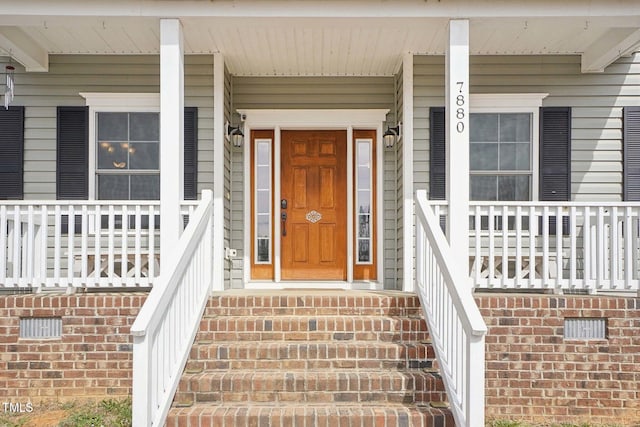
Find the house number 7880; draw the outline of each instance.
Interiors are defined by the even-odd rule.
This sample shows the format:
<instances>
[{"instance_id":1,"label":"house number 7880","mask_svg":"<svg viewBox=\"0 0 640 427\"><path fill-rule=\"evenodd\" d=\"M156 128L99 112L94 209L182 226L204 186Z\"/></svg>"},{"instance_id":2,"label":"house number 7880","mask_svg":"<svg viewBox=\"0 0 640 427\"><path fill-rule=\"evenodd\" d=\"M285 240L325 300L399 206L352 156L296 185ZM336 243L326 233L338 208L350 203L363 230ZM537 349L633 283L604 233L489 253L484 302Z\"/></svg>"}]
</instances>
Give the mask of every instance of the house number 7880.
<instances>
[{"instance_id":1,"label":"house number 7880","mask_svg":"<svg viewBox=\"0 0 640 427\"><path fill-rule=\"evenodd\" d=\"M463 120L465 118L466 110L465 111L466 103L465 98L462 93L464 82L455 82L459 87L459 94L456 98L456 106L457 104L456 117L457 120L456 125L456 131L463 134L465 127Z\"/></svg>"}]
</instances>

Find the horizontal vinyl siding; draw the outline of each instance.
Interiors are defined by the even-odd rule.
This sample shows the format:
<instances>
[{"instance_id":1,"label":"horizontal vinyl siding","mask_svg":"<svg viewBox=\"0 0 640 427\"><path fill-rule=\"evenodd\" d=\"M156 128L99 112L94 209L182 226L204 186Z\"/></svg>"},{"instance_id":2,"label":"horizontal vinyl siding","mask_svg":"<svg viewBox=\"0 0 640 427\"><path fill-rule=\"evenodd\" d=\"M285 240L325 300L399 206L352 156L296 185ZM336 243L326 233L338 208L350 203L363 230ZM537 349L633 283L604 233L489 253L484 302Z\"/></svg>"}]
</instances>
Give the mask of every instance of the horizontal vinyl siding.
<instances>
[{"instance_id":1,"label":"horizontal vinyl siding","mask_svg":"<svg viewBox=\"0 0 640 427\"><path fill-rule=\"evenodd\" d=\"M391 110L393 106L393 94L394 88L393 77L261 77L234 77L233 86L234 109L314 109L387 108Z\"/></svg>"},{"instance_id":2,"label":"horizontal vinyl siding","mask_svg":"<svg viewBox=\"0 0 640 427\"><path fill-rule=\"evenodd\" d=\"M475 56L470 58L470 93L550 93L543 101L544 106L572 107L572 201L621 201L622 194L622 106L640 105L640 53L627 58L622 58L599 74L581 74L579 56ZM444 57L418 56L414 60L414 129L414 179L417 189L428 188L428 134L429 130L428 107L444 105Z\"/></svg>"},{"instance_id":3,"label":"horizontal vinyl siding","mask_svg":"<svg viewBox=\"0 0 640 427\"><path fill-rule=\"evenodd\" d=\"M56 159L56 106L83 106L86 102L78 93L86 92L159 93L159 56L131 56L53 55L49 58L50 68L48 73L25 73L22 67L16 66L16 94L14 105L25 105L25 199L56 199L55 181ZM211 55L185 57L185 106L198 107L198 192L213 185L213 59ZM0 68L4 68L6 58L0 58Z\"/></svg>"}]
</instances>

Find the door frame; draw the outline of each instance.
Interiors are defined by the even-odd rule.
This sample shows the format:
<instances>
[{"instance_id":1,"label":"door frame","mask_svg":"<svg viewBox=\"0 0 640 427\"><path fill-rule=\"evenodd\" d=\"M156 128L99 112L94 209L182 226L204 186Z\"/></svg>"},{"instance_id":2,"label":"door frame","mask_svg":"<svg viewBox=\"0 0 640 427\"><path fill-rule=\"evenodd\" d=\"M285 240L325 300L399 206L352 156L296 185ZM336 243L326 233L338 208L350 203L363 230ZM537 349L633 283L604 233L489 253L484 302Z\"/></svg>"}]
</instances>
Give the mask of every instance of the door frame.
<instances>
[{"instance_id":1,"label":"door frame","mask_svg":"<svg viewBox=\"0 0 640 427\"><path fill-rule=\"evenodd\" d=\"M323 287L353 289L382 289L384 280L383 275L384 234L383 183L383 159L384 149L382 141L383 126L389 109L304 109L300 110L278 109L265 110L247 109L239 109L238 112L244 120L245 143L242 148L244 159L244 176L248 177L251 173L250 135L252 129L274 130L273 160L274 190L273 201L281 200L281 135L280 130L347 130L347 194L352 196L354 188L353 171L353 131L359 129L374 129L376 133L376 196L378 203L376 219L377 263L377 278L376 282L354 281L354 205L352 197L347 196L347 282L338 281L332 282L313 282L313 287ZM280 221L274 221L273 227L274 243L273 259L274 267L274 281L264 281L251 280L251 233L244 231L243 272L245 288L268 289L273 288L302 287L303 283L292 281L282 281L280 268L281 264L281 237ZM250 179L244 179L244 224L251 224L251 198L246 196L252 192ZM274 218L280 218L280 203L273 202Z\"/></svg>"}]
</instances>

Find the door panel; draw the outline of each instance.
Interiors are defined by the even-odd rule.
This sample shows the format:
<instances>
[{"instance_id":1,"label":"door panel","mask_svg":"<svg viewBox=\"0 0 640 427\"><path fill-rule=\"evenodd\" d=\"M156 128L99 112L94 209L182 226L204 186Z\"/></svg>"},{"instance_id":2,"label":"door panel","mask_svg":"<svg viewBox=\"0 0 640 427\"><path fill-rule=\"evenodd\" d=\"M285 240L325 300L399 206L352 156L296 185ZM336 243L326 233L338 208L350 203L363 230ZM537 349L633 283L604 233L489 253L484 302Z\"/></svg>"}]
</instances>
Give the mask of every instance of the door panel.
<instances>
[{"instance_id":1,"label":"door panel","mask_svg":"<svg viewBox=\"0 0 640 427\"><path fill-rule=\"evenodd\" d=\"M281 190L281 197L289 201L289 208L282 211L287 214L286 235L282 235L281 274L283 280L346 280L346 155L346 131L282 131Z\"/></svg>"}]
</instances>

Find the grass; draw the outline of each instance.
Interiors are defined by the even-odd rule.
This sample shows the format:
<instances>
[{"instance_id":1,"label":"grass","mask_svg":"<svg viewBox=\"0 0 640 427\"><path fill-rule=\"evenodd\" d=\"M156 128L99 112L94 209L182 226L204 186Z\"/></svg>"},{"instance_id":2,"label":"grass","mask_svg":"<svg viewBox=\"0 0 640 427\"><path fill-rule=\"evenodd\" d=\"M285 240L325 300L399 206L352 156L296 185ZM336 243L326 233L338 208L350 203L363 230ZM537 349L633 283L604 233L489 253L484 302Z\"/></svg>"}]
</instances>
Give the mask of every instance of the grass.
<instances>
[{"instance_id":1,"label":"grass","mask_svg":"<svg viewBox=\"0 0 640 427\"><path fill-rule=\"evenodd\" d=\"M621 427L621 425L613 424L594 424L586 423L574 424L570 423L550 424L532 424L524 422L519 421L505 420L493 420L486 423L486 427ZM640 427L640 424L636 426L636 427Z\"/></svg>"},{"instance_id":2,"label":"grass","mask_svg":"<svg viewBox=\"0 0 640 427\"><path fill-rule=\"evenodd\" d=\"M12 414L4 413L0 415L0 427L35 427L46 426L69 427L130 427L132 423L132 413L131 398L118 400L114 399L106 399L99 402L78 402L48 405L44 407L35 407L32 413Z\"/></svg>"}]
</instances>

